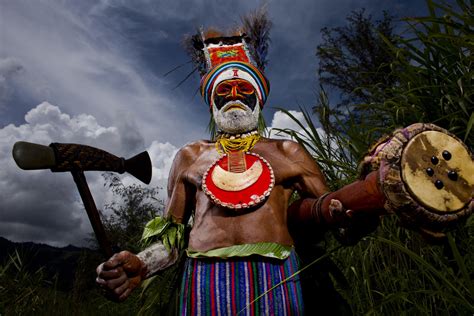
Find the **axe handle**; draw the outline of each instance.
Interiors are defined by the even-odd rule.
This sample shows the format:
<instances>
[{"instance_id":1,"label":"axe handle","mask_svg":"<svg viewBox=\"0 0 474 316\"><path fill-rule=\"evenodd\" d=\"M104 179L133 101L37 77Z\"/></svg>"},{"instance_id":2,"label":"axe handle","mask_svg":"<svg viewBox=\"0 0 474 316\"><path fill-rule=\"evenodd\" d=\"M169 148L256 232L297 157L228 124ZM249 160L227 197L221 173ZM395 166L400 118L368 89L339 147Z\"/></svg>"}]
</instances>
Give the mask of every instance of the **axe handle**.
<instances>
[{"instance_id":1,"label":"axe handle","mask_svg":"<svg viewBox=\"0 0 474 316\"><path fill-rule=\"evenodd\" d=\"M86 180L84 173L81 171L70 171L73 177L78 189L88 216L97 239L100 247L105 256L109 259L113 254L113 252L109 241L107 237L97 209Z\"/></svg>"}]
</instances>

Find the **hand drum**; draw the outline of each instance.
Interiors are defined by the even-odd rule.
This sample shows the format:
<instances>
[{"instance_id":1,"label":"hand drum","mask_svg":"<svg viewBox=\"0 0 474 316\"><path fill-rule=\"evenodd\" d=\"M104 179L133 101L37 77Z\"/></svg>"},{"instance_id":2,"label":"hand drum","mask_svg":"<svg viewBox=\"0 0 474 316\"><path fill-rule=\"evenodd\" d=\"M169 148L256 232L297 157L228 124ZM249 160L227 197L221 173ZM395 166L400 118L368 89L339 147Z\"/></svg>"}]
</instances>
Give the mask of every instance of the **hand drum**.
<instances>
[{"instance_id":1,"label":"hand drum","mask_svg":"<svg viewBox=\"0 0 474 316\"><path fill-rule=\"evenodd\" d=\"M386 198L385 208L389 211L396 213L404 226L431 233L435 231L441 231L452 226L461 219L470 215L473 211L474 179L474 163L473 158L466 145L455 136L443 129L432 124L417 123L395 131L389 136L378 141L369 152L362 164L362 170L373 169L379 169L379 183Z\"/></svg>"}]
</instances>

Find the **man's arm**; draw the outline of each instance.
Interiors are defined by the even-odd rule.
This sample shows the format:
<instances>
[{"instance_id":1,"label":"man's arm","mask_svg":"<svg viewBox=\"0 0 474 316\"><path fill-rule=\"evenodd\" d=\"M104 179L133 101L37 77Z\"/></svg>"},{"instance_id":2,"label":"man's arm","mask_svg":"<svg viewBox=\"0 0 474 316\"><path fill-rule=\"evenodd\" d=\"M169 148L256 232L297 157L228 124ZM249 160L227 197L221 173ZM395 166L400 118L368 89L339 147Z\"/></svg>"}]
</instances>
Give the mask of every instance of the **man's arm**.
<instances>
[{"instance_id":1,"label":"man's arm","mask_svg":"<svg viewBox=\"0 0 474 316\"><path fill-rule=\"evenodd\" d=\"M310 197L316 198L324 194L329 191L325 178L318 165L312 157L303 146L293 141L284 141L282 146L285 154L289 161L288 168L294 179L293 184L293 188L297 191L301 198Z\"/></svg>"},{"instance_id":2,"label":"man's arm","mask_svg":"<svg viewBox=\"0 0 474 316\"><path fill-rule=\"evenodd\" d=\"M187 145L178 151L173 162L168 180L168 201L165 208L165 217L173 222L181 224L186 224L194 208L196 189L189 181L188 176L191 166L199 154L200 148L199 143L192 143L194 144Z\"/></svg>"},{"instance_id":3,"label":"man's arm","mask_svg":"<svg viewBox=\"0 0 474 316\"><path fill-rule=\"evenodd\" d=\"M290 206L288 213L290 225L295 231L295 227L320 228L332 228L348 234L354 234L354 238L350 237L349 239L357 239L373 230L378 224L379 215L384 213L383 207L384 199L377 184L376 174L369 174L366 179L355 182L335 192L329 192L322 173L314 160L304 148L298 144L292 143L288 146L296 165L299 169L300 175L295 183L295 188L302 198ZM348 239L346 243L352 243Z\"/></svg>"},{"instance_id":4,"label":"man's arm","mask_svg":"<svg viewBox=\"0 0 474 316\"><path fill-rule=\"evenodd\" d=\"M107 261L97 267L97 272L98 276L96 282L107 291L108 296L112 299L118 301L123 301L130 295L131 291L139 285L142 280L161 270L175 263L178 257L178 252L176 248L168 249L159 240L141 252L137 255L127 251L123 251L113 256ZM174 222L178 224L184 224L187 219L192 209L192 190L186 180L186 171L192 162L192 148L185 147L178 152L173 162L168 181L168 201L165 209L166 219Z\"/></svg>"}]
</instances>

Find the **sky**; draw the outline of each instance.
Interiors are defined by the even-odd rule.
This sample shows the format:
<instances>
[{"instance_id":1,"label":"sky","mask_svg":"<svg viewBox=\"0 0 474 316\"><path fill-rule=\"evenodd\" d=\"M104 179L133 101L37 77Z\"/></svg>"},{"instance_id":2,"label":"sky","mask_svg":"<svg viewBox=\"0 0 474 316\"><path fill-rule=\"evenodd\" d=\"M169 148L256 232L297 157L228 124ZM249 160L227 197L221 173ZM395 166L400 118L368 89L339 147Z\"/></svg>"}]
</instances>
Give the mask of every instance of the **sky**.
<instances>
[{"instance_id":1,"label":"sky","mask_svg":"<svg viewBox=\"0 0 474 316\"><path fill-rule=\"evenodd\" d=\"M164 187L174 155L181 146L198 139L208 138L207 128L209 112L197 92L200 78L195 74L181 86L177 85L193 69L182 46L183 37L201 27L228 28L239 24L240 17L260 6L262 1L199 0L195 1L125 0L0 0L0 236L19 242L30 241L58 246L74 245L83 246L92 230L71 175L67 173L53 173L48 170L24 171L16 166L11 154L13 144L19 140L48 145L52 142L85 144L106 150L118 156L128 158L145 150L149 151L153 166L152 186ZM286 108L300 118L299 106L309 109L315 103L318 84L316 49L321 40L320 28L344 25L346 16L353 10L364 8L376 18L385 10L398 17L422 15L426 12L425 0L270 0L265 2L273 25L266 74L271 84L271 91L264 110L265 119L270 127L288 127L293 123L276 108ZM99 209L114 199L112 193L104 187L104 179L99 172L86 172L86 178ZM131 176L123 176L124 184L135 183ZM170 74L164 75L177 66L182 66ZM338 92L328 91L333 98Z\"/></svg>"}]
</instances>

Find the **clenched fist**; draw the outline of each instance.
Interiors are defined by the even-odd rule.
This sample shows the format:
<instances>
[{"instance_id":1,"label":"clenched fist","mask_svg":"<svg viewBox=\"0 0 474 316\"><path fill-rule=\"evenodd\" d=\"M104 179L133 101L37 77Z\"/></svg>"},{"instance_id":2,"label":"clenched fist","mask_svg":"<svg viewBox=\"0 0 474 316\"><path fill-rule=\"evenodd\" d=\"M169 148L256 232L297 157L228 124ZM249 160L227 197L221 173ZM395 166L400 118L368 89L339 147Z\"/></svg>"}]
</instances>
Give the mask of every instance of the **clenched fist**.
<instances>
[{"instance_id":1,"label":"clenched fist","mask_svg":"<svg viewBox=\"0 0 474 316\"><path fill-rule=\"evenodd\" d=\"M107 292L107 296L113 300L121 302L126 299L130 294L132 290L138 286L146 274L146 268L144 263L135 255L127 251L123 251L114 255L107 261L99 265L96 270L98 276L95 281Z\"/></svg>"}]
</instances>

